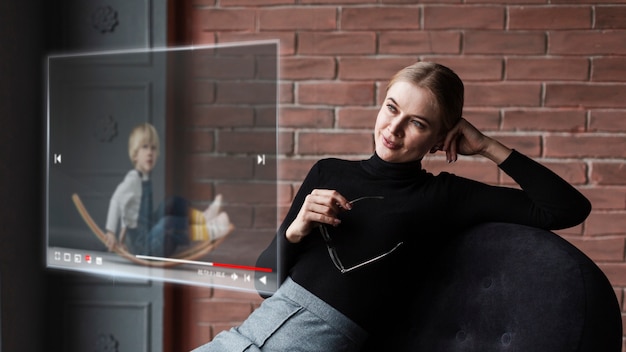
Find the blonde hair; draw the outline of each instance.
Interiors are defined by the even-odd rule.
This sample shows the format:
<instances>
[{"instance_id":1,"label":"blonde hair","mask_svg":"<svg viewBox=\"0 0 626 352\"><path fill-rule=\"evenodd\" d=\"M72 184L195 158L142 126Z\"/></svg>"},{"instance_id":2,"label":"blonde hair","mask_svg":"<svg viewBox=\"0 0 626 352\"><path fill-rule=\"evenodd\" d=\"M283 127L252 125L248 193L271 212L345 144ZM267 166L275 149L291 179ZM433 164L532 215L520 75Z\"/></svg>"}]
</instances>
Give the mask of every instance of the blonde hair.
<instances>
[{"instance_id":1,"label":"blonde hair","mask_svg":"<svg viewBox=\"0 0 626 352\"><path fill-rule=\"evenodd\" d=\"M394 84L399 81L404 81L413 84L418 87L429 90L436 101L436 107L441 117L442 127L441 133L445 134L461 119L464 102L464 86L462 81L455 72L447 67L437 63L421 61L406 67L396 73L391 79L387 86L387 90Z\"/></svg>"},{"instance_id":2,"label":"blonde hair","mask_svg":"<svg viewBox=\"0 0 626 352\"><path fill-rule=\"evenodd\" d=\"M159 152L159 137L157 132L153 125L149 123L142 123L133 128L130 134L128 147L129 155L131 163L135 164L135 160L138 152L142 145L147 144L154 145L156 149L155 154L155 160L158 156Z\"/></svg>"}]
</instances>

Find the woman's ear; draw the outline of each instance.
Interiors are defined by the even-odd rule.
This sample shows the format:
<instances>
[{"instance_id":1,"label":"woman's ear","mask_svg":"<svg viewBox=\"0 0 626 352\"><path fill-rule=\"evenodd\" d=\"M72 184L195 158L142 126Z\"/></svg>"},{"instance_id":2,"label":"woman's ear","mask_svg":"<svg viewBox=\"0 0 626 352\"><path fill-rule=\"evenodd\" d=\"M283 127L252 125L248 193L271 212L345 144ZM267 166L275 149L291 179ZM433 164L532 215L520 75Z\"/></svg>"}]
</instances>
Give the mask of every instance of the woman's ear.
<instances>
[{"instance_id":1,"label":"woman's ear","mask_svg":"<svg viewBox=\"0 0 626 352\"><path fill-rule=\"evenodd\" d=\"M444 142L445 140L445 136L444 136L440 138L430 150L430 153L435 153L438 151L443 149Z\"/></svg>"}]
</instances>

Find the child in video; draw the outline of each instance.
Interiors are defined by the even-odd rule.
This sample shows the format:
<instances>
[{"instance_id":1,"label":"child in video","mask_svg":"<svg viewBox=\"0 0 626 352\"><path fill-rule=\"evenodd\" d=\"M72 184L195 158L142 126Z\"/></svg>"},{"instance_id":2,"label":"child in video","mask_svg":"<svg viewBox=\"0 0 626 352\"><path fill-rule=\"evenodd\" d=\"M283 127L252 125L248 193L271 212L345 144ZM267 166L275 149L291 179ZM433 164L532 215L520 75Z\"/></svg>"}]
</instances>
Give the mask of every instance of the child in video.
<instances>
[{"instance_id":1,"label":"child in video","mask_svg":"<svg viewBox=\"0 0 626 352\"><path fill-rule=\"evenodd\" d=\"M106 245L110 251L119 244L128 248L132 254L165 257L172 255L179 247L188 245L194 241L214 241L229 233L231 226L228 214L220 210L222 199L221 195L217 196L212 204L204 211L192 208L187 200L179 197L174 197L161 203L156 211L153 212L151 179L150 174L155 166L159 152L159 138L155 128L150 123L142 123L133 129L129 138L129 155L134 168L127 173L124 179L117 187L111 198L106 223ZM118 226L120 230L116 237Z\"/></svg>"}]
</instances>

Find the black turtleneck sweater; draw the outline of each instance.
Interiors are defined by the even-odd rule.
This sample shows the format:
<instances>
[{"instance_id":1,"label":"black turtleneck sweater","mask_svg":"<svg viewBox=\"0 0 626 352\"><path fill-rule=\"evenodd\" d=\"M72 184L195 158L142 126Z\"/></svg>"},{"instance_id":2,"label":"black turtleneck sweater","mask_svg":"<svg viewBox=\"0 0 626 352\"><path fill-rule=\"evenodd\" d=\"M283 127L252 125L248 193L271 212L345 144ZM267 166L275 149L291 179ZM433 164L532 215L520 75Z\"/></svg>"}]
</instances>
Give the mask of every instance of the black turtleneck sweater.
<instances>
[{"instance_id":1,"label":"black turtleneck sweater","mask_svg":"<svg viewBox=\"0 0 626 352\"><path fill-rule=\"evenodd\" d=\"M282 273L343 313L368 331L374 331L376 325L402 310L405 303L401 296L410 292L411 283L419 282L420 271L428 270L428 255L451 234L469 226L483 222L511 222L547 229L559 229L574 226L584 221L591 209L589 201L573 187L549 170L526 156L514 151L499 167L520 185L522 189L492 186L447 173L434 175L423 170L420 162L404 163L387 163L374 154L369 160L353 161L334 159L320 160L313 166L300 188L274 240L258 259L258 266L275 268L278 257ZM339 258L345 267L350 267L381 255L402 243L396 250L382 258L343 275L332 262L326 243L317 229L294 245L285 239L285 231L297 215L306 196L315 188L336 190L351 201L360 197L375 197L354 202L352 210L340 214L341 224L336 227L326 226Z\"/></svg>"}]
</instances>

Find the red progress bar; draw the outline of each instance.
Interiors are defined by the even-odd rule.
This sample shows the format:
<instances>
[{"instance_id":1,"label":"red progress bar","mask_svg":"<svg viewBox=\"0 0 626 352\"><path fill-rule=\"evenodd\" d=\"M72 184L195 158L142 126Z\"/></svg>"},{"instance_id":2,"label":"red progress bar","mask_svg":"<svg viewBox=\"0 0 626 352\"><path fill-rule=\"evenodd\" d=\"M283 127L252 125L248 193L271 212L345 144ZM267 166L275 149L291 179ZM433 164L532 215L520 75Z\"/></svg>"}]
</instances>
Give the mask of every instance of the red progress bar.
<instances>
[{"instance_id":1,"label":"red progress bar","mask_svg":"<svg viewBox=\"0 0 626 352\"><path fill-rule=\"evenodd\" d=\"M272 268L266 268L250 266L241 265L218 263L213 262L212 266L217 267L222 267L236 269L240 269L257 271L266 272L272 272Z\"/></svg>"}]
</instances>

